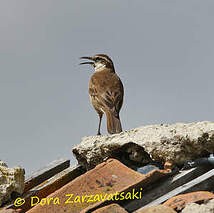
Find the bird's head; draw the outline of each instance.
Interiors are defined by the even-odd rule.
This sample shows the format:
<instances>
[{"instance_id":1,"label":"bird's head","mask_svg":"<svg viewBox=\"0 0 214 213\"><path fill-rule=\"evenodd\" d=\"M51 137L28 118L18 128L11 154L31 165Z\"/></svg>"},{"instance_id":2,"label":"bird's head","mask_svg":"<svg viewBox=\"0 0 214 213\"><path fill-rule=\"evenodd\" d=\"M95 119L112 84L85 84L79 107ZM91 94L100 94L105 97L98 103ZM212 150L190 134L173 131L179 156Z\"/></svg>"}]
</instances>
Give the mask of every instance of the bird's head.
<instances>
[{"instance_id":1,"label":"bird's head","mask_svg":"<svg viewBox=\"0 0 214 213\"><path fill-rule=\"evenodd\" d=\"M114 73L114 66L112 60L106 55L102 54L98 54L92 57L82 57L79 59L87 59L92 61L84 62L80 63L80 65L85 64L90 64L94 67L95 71L100 71L104 68L110 68Z\"/></svg>"}]
</instances>

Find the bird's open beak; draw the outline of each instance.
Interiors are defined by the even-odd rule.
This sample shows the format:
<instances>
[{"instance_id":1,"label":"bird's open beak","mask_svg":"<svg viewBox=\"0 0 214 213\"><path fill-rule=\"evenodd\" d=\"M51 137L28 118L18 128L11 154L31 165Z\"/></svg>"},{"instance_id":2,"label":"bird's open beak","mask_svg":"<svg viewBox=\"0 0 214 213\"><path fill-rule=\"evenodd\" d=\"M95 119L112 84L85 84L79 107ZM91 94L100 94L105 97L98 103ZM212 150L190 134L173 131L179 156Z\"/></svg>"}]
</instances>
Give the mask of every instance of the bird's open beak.
<instances>
[{"instance_id":1,"label":"bird's open beak","mask_svg":"<svg viewBox=\"0 0 214 213\"><path fill-rule=\"evenodd\" d=\"M94 65L94 62L88 61L90 62L84 62L80 63L80 65L85 64L89 64ZM92 57L82 57L79 59L84 59L93 60L94 61Z\"/></svg>"}]
</instances>

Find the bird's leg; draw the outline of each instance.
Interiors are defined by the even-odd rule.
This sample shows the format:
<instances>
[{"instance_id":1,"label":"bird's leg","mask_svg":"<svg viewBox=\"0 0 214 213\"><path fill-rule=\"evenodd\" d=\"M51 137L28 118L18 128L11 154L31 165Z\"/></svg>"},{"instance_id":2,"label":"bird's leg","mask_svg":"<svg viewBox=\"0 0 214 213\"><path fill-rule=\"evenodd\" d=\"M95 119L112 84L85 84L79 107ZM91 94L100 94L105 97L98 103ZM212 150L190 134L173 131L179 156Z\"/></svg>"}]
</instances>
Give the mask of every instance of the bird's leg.
<instances>
[{"instance_id":1,"label":"bird's leg","mask_svg":"<svg viewBox=\"0 0 214 213\"><path fill-rule=\"evenodd\" d=\"M99 122L98 131L97 135L101 135L100 130L102 118L103 114L99 113Z\"/></svg>"}]
</instances>

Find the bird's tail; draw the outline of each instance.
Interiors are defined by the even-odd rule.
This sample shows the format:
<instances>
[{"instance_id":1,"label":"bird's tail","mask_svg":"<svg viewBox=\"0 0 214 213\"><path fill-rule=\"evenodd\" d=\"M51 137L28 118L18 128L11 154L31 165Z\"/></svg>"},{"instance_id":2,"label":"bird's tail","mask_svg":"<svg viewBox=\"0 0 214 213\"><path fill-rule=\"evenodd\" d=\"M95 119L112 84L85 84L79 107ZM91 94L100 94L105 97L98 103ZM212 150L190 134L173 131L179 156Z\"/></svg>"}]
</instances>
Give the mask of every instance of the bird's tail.
<instances>
[{"instance_id":1,"label":"bird's tail","mask_svg":"<svg viewBox=\"0 0 214 213\"><path fill-rule=\"evenodd\" d=\"M107 129L109 134L113 134L122 132L122 128L119 116L119 113L118 116L115 116L113 112L109 111L107 113L106 111L107 125Z\"/></svg>"}]
</instances>

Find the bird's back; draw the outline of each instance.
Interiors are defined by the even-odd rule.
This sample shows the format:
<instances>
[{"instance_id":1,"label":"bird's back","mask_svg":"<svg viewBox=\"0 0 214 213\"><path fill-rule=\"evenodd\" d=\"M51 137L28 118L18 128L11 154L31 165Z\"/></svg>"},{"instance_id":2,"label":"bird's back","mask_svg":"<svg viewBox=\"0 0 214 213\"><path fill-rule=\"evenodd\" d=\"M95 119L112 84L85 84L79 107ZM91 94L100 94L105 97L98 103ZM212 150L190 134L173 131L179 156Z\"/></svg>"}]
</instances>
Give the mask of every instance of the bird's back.
<instances>
[{"instance_id":1,"label":"bird's back","mask_svg":"<svg viewBox=\"0 0 214 213\"><path fill-rule=\"evenodd\" d=\"M96 72L93 74L89 83L89 94L93 96L99 96L103 97L103 98L109 107L111 107L110 104L113 107L116 107L116 111L119 112L123 102L123 96L124 92L123 85L120 79L115 72L111 72L109 69L105 69L102 71Z\"/></svg>"},{"instance_id":2,"label":"bird's back","mask_svg":"<svg viewBox=\"0 0 214 213\"><path fill-rule=\"evenodd\" d=\"M94 73L91 77L89 84L89 93L91 92L90 89L94 85L96 85L97 91L99 94L105 91L117 91L123 95L123 85L120 79L115 72L111 72L107 69L105 69L105 70L97 72Z\"/></svg>"}]
</instances>

